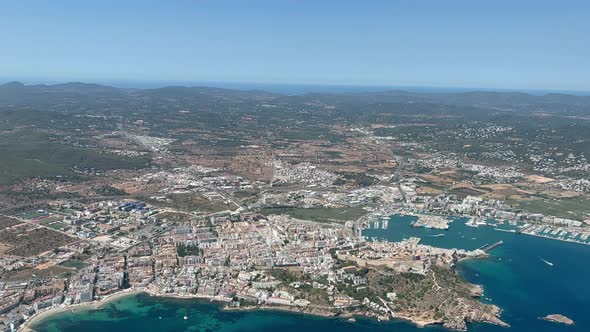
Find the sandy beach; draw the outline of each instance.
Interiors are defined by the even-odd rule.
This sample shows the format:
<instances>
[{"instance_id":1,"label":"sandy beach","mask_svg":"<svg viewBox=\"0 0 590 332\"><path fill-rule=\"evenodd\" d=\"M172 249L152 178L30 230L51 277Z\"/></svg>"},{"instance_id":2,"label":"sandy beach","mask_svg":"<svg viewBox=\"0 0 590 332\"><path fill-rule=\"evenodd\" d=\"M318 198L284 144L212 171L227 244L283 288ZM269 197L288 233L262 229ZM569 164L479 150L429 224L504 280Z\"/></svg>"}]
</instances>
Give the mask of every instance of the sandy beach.
<instances>
[{"instance_id":1,"label":"sandy beach","mask_svg":"<svg viewBox=\"0 0 590 332\"><path fill-rule=\"evenodd\" d=\"M110 303L127 296L145 293L151 296L167 298L185 299L206 300L221 302L229 302L229 300L224 298L198 295L190 295L186 296L171 294L165 294L155 293L147 289L139 288L135 288L122 291L108 295L98 300L92 302L72 305L62 305L41 311L28 318L20 327L17 331L28 332L35 332L31 327L35 323L53 315L69 311L74 312L80 310L99 309Z\"/></svg>"},{"instance_id":2,"label":"sandy beach","mask_svg":"<svg viewBox=\"0 0 590 332\"><path fill-rule=\"evenodd\" d=\"M107 304L123 297L129 296L142 293L146 293L146 291L141 289L130 289L132 290L127 290L108 295L101 299L93 302L71 305L62 305L44 310L37 313L28 318L19 328L18 331L27 332L35 332L31 327L35 323L41 321L46 318L57 314L70 311L71 312L90 309L99 309Z\"/></svg>"}]
</instances>

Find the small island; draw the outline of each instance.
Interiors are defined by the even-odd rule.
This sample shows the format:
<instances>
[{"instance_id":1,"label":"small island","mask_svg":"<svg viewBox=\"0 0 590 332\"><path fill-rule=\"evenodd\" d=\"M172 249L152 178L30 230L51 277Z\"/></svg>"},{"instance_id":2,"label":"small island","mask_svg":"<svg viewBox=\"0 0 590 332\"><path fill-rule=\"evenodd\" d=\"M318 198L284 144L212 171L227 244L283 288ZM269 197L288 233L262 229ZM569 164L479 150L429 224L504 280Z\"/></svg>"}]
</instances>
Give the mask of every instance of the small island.
<instances>
[{"instance_id":1,"label":"small island","mask_svg":"<svg viewBox=\"0 0 590 332\"><path fill-rule=\"evenodd\" d=\"M559 323L567 325L573 325L574 321L571 319L563 315L559 314L551 314L544 317L539 318L541 319L555 323Z\"/></svg>"}]
</instances>

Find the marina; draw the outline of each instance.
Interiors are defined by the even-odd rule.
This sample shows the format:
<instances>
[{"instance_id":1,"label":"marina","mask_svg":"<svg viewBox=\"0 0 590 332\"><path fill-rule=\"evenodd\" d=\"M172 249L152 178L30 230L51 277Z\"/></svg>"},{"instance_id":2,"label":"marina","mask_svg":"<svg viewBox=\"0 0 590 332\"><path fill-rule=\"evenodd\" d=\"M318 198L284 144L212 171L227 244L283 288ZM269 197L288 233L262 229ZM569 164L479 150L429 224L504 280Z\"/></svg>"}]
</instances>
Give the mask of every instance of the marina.
<instances>
[{"instance_id":1,"label":"marina","mask_svg":"<svg viewBox=\"0 0 590 332\"><path fill-rule=\"evenodd\" d=\"M574 229L565 229L561 227L550 226L544 225L532 225L526 224L521 228L520 233L544 238L554 240L576 243L586 245L590 245L590 233L586 231L578 231Z\"/></svg>"}]
</instances>

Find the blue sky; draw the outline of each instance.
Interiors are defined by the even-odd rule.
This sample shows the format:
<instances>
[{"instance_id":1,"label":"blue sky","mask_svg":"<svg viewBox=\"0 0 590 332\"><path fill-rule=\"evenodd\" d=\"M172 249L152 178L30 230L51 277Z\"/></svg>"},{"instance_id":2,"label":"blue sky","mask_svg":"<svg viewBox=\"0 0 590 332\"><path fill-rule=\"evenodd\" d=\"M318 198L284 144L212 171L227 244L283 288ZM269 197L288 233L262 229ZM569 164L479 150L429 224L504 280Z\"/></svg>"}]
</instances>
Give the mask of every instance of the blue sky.
<instances>
[{"instance_id":1,"label":"blue sky","mask_svg":"<svg viewBox=\"0 0 590 332\"><path fill-rule=\"evenodd\" d=\"M500 0L417 0L397 1L297 0L123 1L3 0L0 4L0 77L24 80L82 81L127 80L258 82L396 86L424 86L574 90L590 91L590 1Z\"/></svg>"}]
</instances>

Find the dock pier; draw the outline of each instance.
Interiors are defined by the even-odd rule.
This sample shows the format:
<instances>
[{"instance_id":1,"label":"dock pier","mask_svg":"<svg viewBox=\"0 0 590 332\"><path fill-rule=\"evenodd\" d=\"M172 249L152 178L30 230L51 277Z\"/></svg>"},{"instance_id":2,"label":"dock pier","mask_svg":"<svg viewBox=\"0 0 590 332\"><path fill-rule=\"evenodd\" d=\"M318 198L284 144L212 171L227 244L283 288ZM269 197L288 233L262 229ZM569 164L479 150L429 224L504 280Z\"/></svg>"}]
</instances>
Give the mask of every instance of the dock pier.
<instances>
[{"instance_id":1,"label":"dock pier","mask_svg":"<svg viewBox=\"0 0 590 332\"><path fill-rule=\"evenodd\" d=\"M486 246L484 246L480 248L479 249L487 253L489 251L503 244L504 242L501 240L497 242Z\"/></svg>"}]
</instances>

